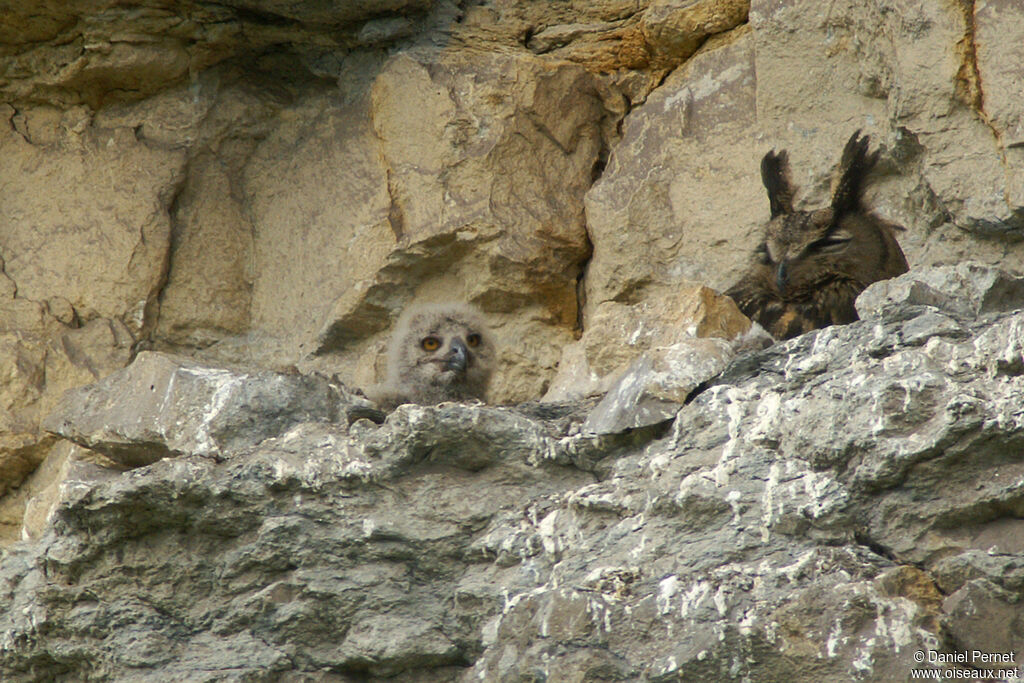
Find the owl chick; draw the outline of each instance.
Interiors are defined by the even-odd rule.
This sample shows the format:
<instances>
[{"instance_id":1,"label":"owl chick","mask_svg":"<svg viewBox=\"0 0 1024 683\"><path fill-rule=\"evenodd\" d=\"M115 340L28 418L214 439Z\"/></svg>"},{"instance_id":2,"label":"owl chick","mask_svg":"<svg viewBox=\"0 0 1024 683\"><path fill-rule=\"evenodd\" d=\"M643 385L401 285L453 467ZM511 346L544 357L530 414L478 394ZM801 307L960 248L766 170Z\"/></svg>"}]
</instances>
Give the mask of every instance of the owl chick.
<instances>
[{"instance_id":1,"label":"owl chick","mask_svg":"<svg viewBox=\"0 0 1024 683\"><path fill-rule=\"evenodd\" d=\"M403 403L429 405L447 401L483 399L495 362L495 348L491 335L478 311L467 305L454 303L411 306L399 318L389 344L387 376L385 382L369 389L367 393L382 409L389 410Z\"/></svg>"},{"instance_id":2,"label":"owl chick","mask_svg":"<svg viewBox=\"0 0 1024 683\"><path fill-rule=\"evenodd\" d=\"M790 181L787 152L768 152L761 162L761 176L769 198L771 217L765 228L763 241L754 251L754 259L741 279L726 292L749 318L759 323L777 339L787 339L827 325L849 323L857 320L854 300L870 283L896 276L908 270L907 262L893 232L901 228L871 213L861 202L865 178L877 161L879 153L867 154L869 138L856 131L843 150L830 206L810 211L795 211L793 207L794 189Z\"/></svg>"}]
</instances>

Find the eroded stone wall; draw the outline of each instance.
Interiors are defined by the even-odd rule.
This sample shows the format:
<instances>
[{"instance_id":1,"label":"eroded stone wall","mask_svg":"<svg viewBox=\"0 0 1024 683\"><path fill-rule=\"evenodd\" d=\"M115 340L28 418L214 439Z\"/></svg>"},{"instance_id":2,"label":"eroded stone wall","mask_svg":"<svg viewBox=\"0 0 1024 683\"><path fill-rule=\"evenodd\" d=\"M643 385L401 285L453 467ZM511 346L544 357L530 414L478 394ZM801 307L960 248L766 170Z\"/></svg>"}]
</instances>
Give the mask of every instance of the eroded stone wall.
<instances>
[{"instance_id":1,"label":"eroded stone wall","mask_svg":"<svg viewBox=\"0 0 1024 683\"><path fill-rule=\"evenodd\" d=\"M866 197L879 214L906 227L898 237L912 267L976 260L1019 272L1024 261L1024 12L1015 1L616 0L559 3L501 0L479 3L421 0L333 3L268 0L175 3L110 1L0 2L0 330L0 535L4 543L43 532L64 481L81 461L105 457L70 444L40 426L65 391L108 377L145 350L169 351L233 367L336 374L351 388L380 379L388 327L408 303L453 298L470 300L488 314L502 343L492 403L581 398L614 388L641 353L657 369L690 337L733 337L747 328L733 304L715 294L738 277L769 210L757 166L768 149L788 149L802 206L823 202L843 141L861 128L883 152Z\"/></svg>"},{"instance_id":2,"label":"eroded stone wall","mask_svg":"<svg viewBox=\"0 0 1024 683\"><path fill-rule=\"evenodd\" d=\"M974 263L918 270L872 285L857 301L862 320L813 332L739 357L721 373L730 351L721 339L689 339L689 354L631 366L619 388L646 385L648 398L615 390L600 402L403 406L373 423L366 400L326 377L225 367L155 352L141 352L130 366L65 396L45 423L62 441L60 498L50 510L32 507L33 542L14 545L0 559L0 675L6 681L354 681L685 680L747 681L914 680L913 672L955 679L977 676L1000 656L1019 656L1024 546L1021 541L1024 361L1024 279ZM688 402L659 391L672 374L692 391ZM67 449L85 450L131 471L89 465ZM959 659L975 651L994 658L987 664Z\"/></svg>"}]
</instances>

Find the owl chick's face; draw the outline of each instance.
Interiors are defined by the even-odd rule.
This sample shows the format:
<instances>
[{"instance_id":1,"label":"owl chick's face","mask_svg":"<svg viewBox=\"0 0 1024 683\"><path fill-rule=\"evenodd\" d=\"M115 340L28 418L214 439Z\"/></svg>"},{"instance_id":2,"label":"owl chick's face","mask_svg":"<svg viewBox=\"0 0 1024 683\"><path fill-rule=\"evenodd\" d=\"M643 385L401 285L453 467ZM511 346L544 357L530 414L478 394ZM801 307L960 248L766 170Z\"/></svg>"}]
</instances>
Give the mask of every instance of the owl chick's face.
<instances>
[{"instance_id":1,"label":"owl chick's face","mask_svg":"<svg viewBox=\"0 0 1024 683\"><path fill-rule=\"evenodd\" d=\"M402 319L394 339L398 346L392 348L389 370L395 383L411 395L425 402L482 398L493 369L495 350L490 334L475 311L467 306L451 304L421 307Z\"/></svg>"},{"instance_id":2,"label":"owl chick's face","mask_svg":"<svg viewBox=\"0 0 1024 683\"><path fill-rule=\"evenodd\" d=\"M482 334L460 324L447 320L422 332L424 336L416 341L413 362L422 376L432 378L433 383L448 384L461 381L474 367L479 365L477 353L483 341Z\"/></svg>"}]
</instances>

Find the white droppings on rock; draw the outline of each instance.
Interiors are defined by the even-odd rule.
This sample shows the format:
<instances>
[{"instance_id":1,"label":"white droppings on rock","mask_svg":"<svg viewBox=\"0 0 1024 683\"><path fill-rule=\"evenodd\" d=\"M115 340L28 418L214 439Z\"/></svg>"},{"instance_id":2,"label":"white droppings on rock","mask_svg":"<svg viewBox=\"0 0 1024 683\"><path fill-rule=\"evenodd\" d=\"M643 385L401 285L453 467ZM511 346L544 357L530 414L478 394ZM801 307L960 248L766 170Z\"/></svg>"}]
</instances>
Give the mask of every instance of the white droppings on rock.
<instances>
[{"instance_id":1,"label":"white droppings on rock","mask_svg":"<svg viewBox=\"0 0 1024 683\"><path fill-rule=\"evenodd\" d=\"M555 525L559 514L559 510L554 510L542 519L537 528L544 550L550 555L555 555L560 551L561 547L558 539L556 535Z\"/></svg>"},{"instance_id":2,"label":"white droppings on rock","mask_svg":"<svg viewBox=\"0 0 1024 683\"><path fill-rule=\"evenodd\" d=\"M652 477L656 477L667 468L670 463L672 458L670 453L663 453L652 457L647 466L650 472Z\"/></svg>"},{"instance_id":3,"label":"white droppings on rock","mask_svg":"<svg viewBox=\"0 0 1024 683\"><path fill-rule=\"evenodd\" d=\"M715 606L721 617L725 617L728 613L728 606L727 597L730 593L730 592L725 585L720 585L716 591L713 600Z\"/></svg>"},{"instance_id":4,"label":"white droppings on rock","mask_svg":"<svg viewBox=\"0 0 1024 683\"><path fill-rule=\"evenodd\" d=\"M771 643L775 643L778 636L778 629L779 625L777 621L771 621L765 625L763 633L766 640Z\"/></svg>"},{"instance_id":5,"label":"white droppings on rock","mask_svg":"<svg viewBox=\"0 0 1024 683\"><path fill-rule=\"evenodd\" d=\"M237 374L226 370L216 369L181 367L177 371L208 383L212 386L213 390L197 425L194 425L193 437L195 452L202 455L213 455L219 450L210 433L211 423L224 409L228 403L235 388L249 380L248 376L244 374ZM168 388L173 385L169 381Z\"/></svg>"},{"instance_id":6,"label":"white droppings on rock","mask_svg":"<svg viewBox=\"0 0 1024 683\"><path fill-rule=\"evenodd\" d=\"M851 665L853 669L862 674L873 672L874 662L873 650L876 640L872 637L867 637L862 643L861 647L858 648L856 657L851 660Z\"/></svg>"},{"instance_id":7,"label":"white droppings on rock","mask_svg":"<svg viewBox=\"0 0 1024 683\"><path fill-rule=\"evenodd\" d=\"M783 576L792 584L796 584L799 578L804 575L805 570L807 569L817 554L816 549L811 549L802 554L793 564L777 568L778 573Z\"/></svg>"},{"instance_id":8,"label":"white droppings on rock","mask_svg":"<svg viewBox=\"0 0 1024 683\"><path fill-rule=\"evenodd\" d=\"M606 634L611 632L612 623L611 625L612 610L606 602L606 596L601 596L601 598L589 598L587 601L587 609L598 629L603 630Z\"/></svg>"},{"instance_id":9,"label":"white droppings on rock","mask_svg":"<svg viewBox=\"0 0 1024 683\"><path fill-rule=\"evenodd\" d=\"M768 391L763 394L757 406L755 413L755 419L747 431L747 440L753 443L771 446L779 441L779 426L782 405L781 394L775 391Z\"/></svg>"},{"instance_id":10,"label":"white droppings on rock","mask_svg":"<svg viewBox=\"0 0 1024 683\"><path fill-rule=\"evenodd\" d=\"M778 462L772 462L769 469L768 479L765 483L762 498L762 516L761 539L763 543L768 543L771 533L770 529L774 521L774 512L773 508L776 489L778 488L780 469ZM779 500L779 512L781 513L783 501Z\"/></svg>"},{"instance_id":11,"label":"white droppings on rock","mask_svg":"<svg viewBox=\"0 0 1024 683\"><path fill-rule=\"evenodd\" d=\"M815 472L811 470L805 470L796 482L798 486L802 483L802 493L808 499L797 507L798 511L803 515L812 519L819 519L841 508L849 500L849 495L844 486L824 472Z\"/></svg>"},{"instance_id":12,"label":"white droppings on rock","mask_svg":"<svg viewBox=\"0 0 1024 683\"><path fill-rule=\"evenodd\" d=\"M835 658L837 655L837 649L841 642L848 640L843 636L842 625L842 619L837 616L826 640L826 653L829 658Z\"/></svg>"},{"instance_id":13,"label":"white droppings on rock","mask_svg":"<svg viewBox=\"0 0 1024 683\"><path fill-rule=\"evenodd\" d=\"M685 618L689 617L691 613L699 607L709 594L711 589L709 582L703 580L699 580L692 584L688 590L682 595L679 614L681 618Z\"/></svg>"},{"instance_id":14,"label":"white droppings on rock","mask_svg":"<svg viewBox=\"0 0 1024 683\"><path fill-rule=\"evenodd\" d=\"M730 388L725 391L726 413L728 417L727 431L729 439L723 447L719 461L709 474L718 487L728 486L730 475L735 471L737 459L740 453L739 449L741 442L741 427L744 415L743 407L744 401L747 397L743 391L735 388Z\"/></svg>"},{"instance_id":15,"label":"white droppings on rock","mask_svg":"<svg viewBox=\"0 0 1024 683\"><path fill-rule=\"evenodd\" d=\"M657 598L659 613L666 614L672 611L672 600L676 593L678 586L678 577L674 575L670 575L659 582L659 592Z\"/></svg>"},{"instance_id":16,"label":"white droppings on rock","mask_svg":"<svg viewBox=\"0 0 1024 683\"><path fill-rule=\"evenodd\" d=\"M738 629L741 635L748 637L755 633L755 627L757 620L757 614L755 609L744 610L743 616L738 623Z\"/></svg>"},{"instance_id":17,"label":"white droppings on rock","mask_svg":"<svg viewBox=\"0 0 1024 683\"><path fill-rule=\"evenodd\" d=\"M678 665L675 656L669 656L666 660L664 664L657 668L658 675L663 675L671 673L678 669Z\"/></svg>"},{"instance_id":18,"label":"white droppings on rock","mask_svg":"<svg viewBox=\"0 0 1024 683\"><path fill-rule=\"evenodd\" d=\"M737 490L732 490L726 495L726 499L733 511L733 519L731 520L733 524L740 524L742 509L740 503L743 494Z\"/></svg>"},{"instance_id":19,"label":"white droppings on rock","mask_svg":"<svg viewBox=\"0 0 1024 683\"><path fill-rule=\"evenodd\" d=\"M629 553L630 560L638 561L642 558L647 542L647 536L645 532L640 535L640 541Z\"/></svg>"},{"instance_id":20,"label":"white droppings on rock","mask_svg":"<svg viewBox=\"0 0 1024 683\"><path fill-rule=\"evenodd\" d=\"M273 463L273 477L276 482L281 482L285 480L289 477L294 474L294 469L291 465L281 458L276 458Z\"/></svg>"}]
</instances>

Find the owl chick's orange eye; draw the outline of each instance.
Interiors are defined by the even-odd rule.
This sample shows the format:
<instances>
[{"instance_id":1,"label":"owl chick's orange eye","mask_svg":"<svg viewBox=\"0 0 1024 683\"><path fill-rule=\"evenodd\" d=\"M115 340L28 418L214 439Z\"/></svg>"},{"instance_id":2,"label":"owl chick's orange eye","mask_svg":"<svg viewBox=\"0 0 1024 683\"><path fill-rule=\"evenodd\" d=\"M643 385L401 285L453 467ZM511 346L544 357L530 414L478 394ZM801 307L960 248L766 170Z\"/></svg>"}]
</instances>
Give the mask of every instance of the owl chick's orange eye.
<instances>
[{"instance_id":1,"label":"owl chick's orange eye","mask_svg":"<svg viewBox=\"0 0 1024 683\"><path fill-rule=\"evenodd\" d=\"M421 340L421 347L426 351L430 352L435 351L440 347L441 343L439 339L435 337L426 337Z\"/></svg>"},{"instance_id":2,"label":"owl chick's orange eye","mask_svg":"<svg viewBox=\"0 0 1024 683\"><path fill-rule=\"evenodd\" d=\"M467 345L472 348L478 347L481 342L481 335L474 333L467 336L466 341Z\"/></svg>"}]
</instances>

